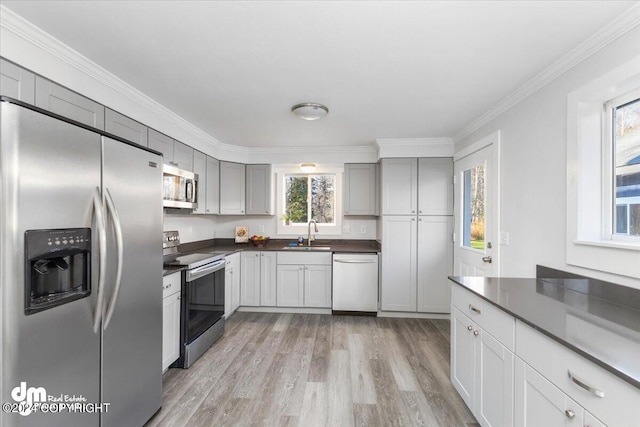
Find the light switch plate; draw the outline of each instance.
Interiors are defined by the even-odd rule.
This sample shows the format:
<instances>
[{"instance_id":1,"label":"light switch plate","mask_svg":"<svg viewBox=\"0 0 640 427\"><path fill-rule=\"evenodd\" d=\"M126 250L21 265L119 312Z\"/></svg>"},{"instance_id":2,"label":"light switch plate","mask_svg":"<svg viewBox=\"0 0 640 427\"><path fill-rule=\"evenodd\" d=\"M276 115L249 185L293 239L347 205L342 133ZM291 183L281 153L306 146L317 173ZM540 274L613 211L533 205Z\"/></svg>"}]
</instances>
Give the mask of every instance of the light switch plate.
<instances>
[{"instance_id":1,"label":"light switch plate","mask_svg":"<svg viewBox=\"0 0 640 427\"><path fill-rule=\"evenodd\" d=\"M264 225L259 225L258 229L260 234L262 235L264 232Z\"/></svg>"},{"instance_id":2,"label":"light switch plate","mask_svg":"<svg viewBox=\"0 0 640 427\"><path fill-rule=\"evenodd\" d=\"M366 233L366 226L362 225L364 226L361 226L360 232L363 234Z\"/></svg>"},{"instance_id":3,"label":"light switch plate","mask_svg":"<svg viewBox=\"0 0 640 427\"><path fill-rule=\"evenodd\" d=\"M508 232L504 231L501 231L500 234L500 244L503 245L508 246L510 237Z\"/></svg>"},{"instance_id":4,"label":"light switch plate","mask_svg":"<svg viewBox=\"0 0 640 427\"><path fill-rule=\"evenodd\" d=\"M343 233L350 233L350 225L343 225L343 230L342 228Z\"/></svg>"}]
</instances>

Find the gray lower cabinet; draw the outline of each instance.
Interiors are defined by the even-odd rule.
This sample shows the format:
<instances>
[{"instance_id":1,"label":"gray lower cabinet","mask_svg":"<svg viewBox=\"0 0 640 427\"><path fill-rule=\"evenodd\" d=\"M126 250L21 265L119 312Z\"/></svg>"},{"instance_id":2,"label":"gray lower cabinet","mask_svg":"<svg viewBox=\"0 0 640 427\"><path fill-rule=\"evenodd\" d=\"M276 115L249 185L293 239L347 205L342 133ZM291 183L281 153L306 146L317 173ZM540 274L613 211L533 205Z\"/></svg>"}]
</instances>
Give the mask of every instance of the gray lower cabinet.
<instances>
[{"instance_id":1,"label":"gray lower cabinet","mask_svg":"<svg viewBox=\"0 0 640 427\"><path fill-rule=\"evenodd\" d=\"M344 175L344 215L379 215L379 168L378 164L359 163L345 164Z\"/></svg>"},{"instance_id":2,"label":"gray lower cabinet","mask_svg":"<svg viewBox=\"0 0 640 427\"><path fill-rule=\"evenodd\" d=\"M450 282L447 277L453 273L453 216L418 216L417 241L417 311L429 313L450 313Z\"/></svg>"},{"instance_id":3,"label":"gray lower cabinet","mask_svg":"<svg viewBox=\"0 0 640 427\"><path fill-rule=\"evenodd\" d=\"M246 180L245 169L245 165L239 163L220 161L220 215L245 215L245 184Z\"/></svg>"},{"instance_id":4,"label":"gray lower cabinet","mask_svg":"<svg viewBox=\"0 0 640 427\"><path fill-rule=\"evenodd\" d=\"M389 311L407 311L416 312L417 305L417 216L399 216L383 216L382 225L382 252L381 275L381 309Z\"/></svg>"},{"instance_id":5,"label":"gray lower cabinet","mask_svg":"<svg viewBox=\"0 0 640 427\"><path fill-rule=\"evenodd\" d=\"M112 134L145 147L148 147L148 127L117 112L108 108L105 108L105 131Z\"/></svg>"},{"instance_id":6,"label":"gray lower cabinet","mask_svg":"<svg viewBox=\"0 0 640 427\"><path fill-rule=\"evenodd\" d=\"M206 163L206 199L205 210L207 214L220 214L220 163L217 159L207 156Z\"/></svg>"},{"instance_id":7,"label":"gray lower cabinet","mask_svg":"<svg viewBox=\"0 0 640 427\"><path fill-rule=\"evenodd\" d=\"M277 305L281 307L304 307L304 265L277 265Z\"/></svg>"},{"instance_id":8,"label":"gray lower cabinet","mask_svg":"<svg viewBox=\"0 0 640 427\"><path fill-rule=\"evenodd\" d=\"M273 187L272 168L270 164L251 164L245 165L246 175L246 214L251 215L274 215L273 192Z\"/></svg>"},{"instance_id":9,"label":"gray lower cabinet","mask_svg":"<svg viewBox=\"0 0 640 427\"><path fill-rule=\"evenodd\" d=\"M207 155L197 150L193 150L193 171L196 175L196 191L197 207L192 210L192 214L206 214L207 180Z\"/></svg>"},{"instance_id":10,"label":"gray lower cabinet","mask_svg":"<svg viewBox=\"0 0 640 427\"><path fill-rule=\"evenodd\" d=\"M104 106L64 87L50 81L40 76L36 76L35 106L83 124L102 130L104 130L105 109Z\"/></svg>"},{"instance_id":11,"label":"gray lower cabinet","mask_svg":"<svg viewBox=\"0 0 640 427\"><path fill-rule=\"evenodd\" d=\"M332 280L331 253L302 253L278 252L277 279L277 307L296 307L331 308L331 288Z\"/></svg>"},{"instance_id":12,"label":"gray lower cabinet","mask_svg":"<svg viewBox=\"0 0 640 427\"><path fill-rule=\"evenodd\" d=\"M6 96L31 104L35 104L35 74L21 67L0 58L0 87L1 91L0 95Z\"/></svg>"},{"instance_id":13,"label":"gray lower cabinet","mask_svg":"<svg viewBox=\"0 0 640 427\"><path fill-rule=\"evenodd\" d=\"M241 253L241 305L246 306L276 306L276 268L277 252L267 252L247 251Z\"/></svg>"}]
</instances>

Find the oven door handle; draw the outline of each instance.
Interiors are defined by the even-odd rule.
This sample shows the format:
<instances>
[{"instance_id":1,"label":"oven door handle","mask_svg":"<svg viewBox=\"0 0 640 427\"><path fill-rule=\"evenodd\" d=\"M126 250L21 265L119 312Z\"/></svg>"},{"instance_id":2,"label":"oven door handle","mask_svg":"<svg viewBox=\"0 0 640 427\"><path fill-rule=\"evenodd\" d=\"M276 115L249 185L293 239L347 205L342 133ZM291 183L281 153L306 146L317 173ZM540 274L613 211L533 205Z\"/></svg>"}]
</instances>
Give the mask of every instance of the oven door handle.
<instances>
[{"instance_id":1,"label":"oven door handle","mask_svg":"<svg viewBox=\"0 0 640 427\"><path fill-rule=\"evenodd\" d=\"M197 279L225 268L225 260L223 259L212 264L208 264L191 270L188 270L186 276L186 282L190 282Z\"/></svg>"}]
</instances>

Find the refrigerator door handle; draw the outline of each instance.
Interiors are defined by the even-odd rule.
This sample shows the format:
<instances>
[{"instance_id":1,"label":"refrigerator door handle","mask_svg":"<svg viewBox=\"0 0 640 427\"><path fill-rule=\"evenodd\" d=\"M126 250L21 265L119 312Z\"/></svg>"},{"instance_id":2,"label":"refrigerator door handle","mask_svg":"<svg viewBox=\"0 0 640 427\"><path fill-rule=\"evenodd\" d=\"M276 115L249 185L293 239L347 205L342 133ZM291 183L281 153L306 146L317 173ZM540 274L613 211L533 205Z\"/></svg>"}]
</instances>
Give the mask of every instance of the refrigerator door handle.
<instances>
[{"instance_id":1,"label":"refrigerator door handle","mask_svg":"<svg viewBox=\"0 0 640 427\"><path fill-rule=\"evenodd\" d=\"M119 295L122 280L123 260L123 255L124 251L123 244L123 238L122 227L120 222L118 213L111 195L108 189L105 189L105 196L108 212L111 216L113 221L114 229L116 240L117 256L118 260L116 278L114 290L112 297L107 310L105 321L103 324L103 329L106 330L112 318Z\"/></svg>"},{"instance_id":2,"label":"refrigerator door handle","mask_svg":"<svg viewBox=\"0 0 640 427\"><path fill-rule=\"evenodd\" d=\"M104 297L104 284L106 272L106 258L107 254L106 241L106 233L104 217L104 209L99 187L96 187L93 198L93 205L96 222L98 237L99 263L99 275L97 289L97 301L95 309L93 325L94 333L98 334L102 315L102 309Z\"/></svg>"}]
</instances>

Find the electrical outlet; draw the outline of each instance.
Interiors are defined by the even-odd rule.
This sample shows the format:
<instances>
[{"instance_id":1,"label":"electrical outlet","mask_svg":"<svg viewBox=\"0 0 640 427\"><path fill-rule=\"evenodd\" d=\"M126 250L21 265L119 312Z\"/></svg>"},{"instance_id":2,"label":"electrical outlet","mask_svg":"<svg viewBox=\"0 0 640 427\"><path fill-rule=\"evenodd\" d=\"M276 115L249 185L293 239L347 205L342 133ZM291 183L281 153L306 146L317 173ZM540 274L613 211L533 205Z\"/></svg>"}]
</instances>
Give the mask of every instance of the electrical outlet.
<instances>
[{"instance_id":1,"label":"electrical outlet","mask_svg":"<svg viewBox=\"0 0 640 427\"><path fill-rule=\"evenodd\" d=\"M362 234L366 233L366 226L362 225L364 226L361 226L360 231Z\"/></svg>"},{"instance_id":2,"label":"electrical outlet","mask_svg":"<svg viewBox=\"0 0 640 427\"><path fill-rule=\"evenodd\" d=\"M342 228L343 233L350 233L350 225L343 225L343 230Z\"/></svg>"},{"instance_id":3,"label":"electrical outlet","mask_svg":"<svg viewBox=\"0 0 640 427\"><path fill-rule=\"evenodd\" d=\"M262 235L264 232L264 225L259 225L258 230L258 232Z\"/></svg>"}]
</instances>

